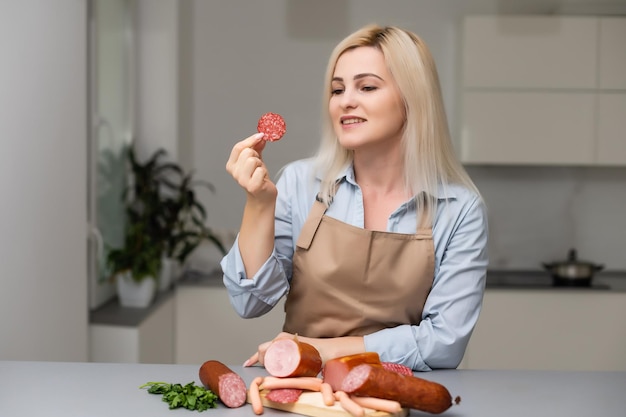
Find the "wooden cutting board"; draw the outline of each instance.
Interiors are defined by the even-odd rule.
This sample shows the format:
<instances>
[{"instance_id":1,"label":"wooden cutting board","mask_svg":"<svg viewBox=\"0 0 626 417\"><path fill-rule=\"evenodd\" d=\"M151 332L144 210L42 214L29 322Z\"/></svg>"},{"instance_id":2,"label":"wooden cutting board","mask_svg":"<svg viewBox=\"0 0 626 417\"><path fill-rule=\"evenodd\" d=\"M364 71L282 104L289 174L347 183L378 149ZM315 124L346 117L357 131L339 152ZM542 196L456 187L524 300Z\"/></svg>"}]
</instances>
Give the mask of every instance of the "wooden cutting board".
<instances>
[{"instance_id":1,"label":"wooden cutting board","mask_svg":"<svg viewBox=\"0 0 626 417\"><path fill-rule=\"evenodd\" d=\"M301 395L297 402L285 404L272 401L265 398L265 392L261 392L261 397L264 407L272 408L306 416L319 417L351 417L351 415L342 408L338 401L332 406L328 406L324 404L321 392L316 392L304 391ZM408 409L403 409L400 413L392 414L385 412L378 411L365 408L365 416L370 417L404 417L408 415Z\"/></svg>"}]
</instances>

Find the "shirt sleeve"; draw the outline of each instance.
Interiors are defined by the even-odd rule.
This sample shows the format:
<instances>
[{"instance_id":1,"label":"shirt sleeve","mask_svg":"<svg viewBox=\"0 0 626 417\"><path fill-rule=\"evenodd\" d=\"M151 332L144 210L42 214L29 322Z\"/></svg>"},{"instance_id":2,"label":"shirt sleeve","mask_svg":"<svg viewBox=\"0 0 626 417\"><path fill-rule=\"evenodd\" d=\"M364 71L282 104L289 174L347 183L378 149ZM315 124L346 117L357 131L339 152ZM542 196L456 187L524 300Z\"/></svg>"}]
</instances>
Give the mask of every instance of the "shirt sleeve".
<instances>
[{"instance_id":1,"label":"shirt sleeve","mask_svg":"<svg viewBox=\"0 0 626 417\"><path fill-rule=\"evenodd\" d=\"M276 184L278 192L275 215L275 240L272 254L253 277L247 277L238 244L238 236L230 250L223 258L220 263L223 273L223 281L228 293L232 306L241 317L248 318L258 317L270 311L288 291L292 268L293 245L294 227L302 227L298 224L294 225L292 221L293 216L291 200L294 194L288 190L296 190L297 175L289 165L283 172Z\"/></svg>"},{"instance_id":2,"label":"shirt sleeve","mask_svg":"<svg viewBox=\"0 0 626 417\"><path fill-rule=\"evenodd\" d=\"M488 232L486 209L481 199L476 196L458 216L445 224L446 232L434 237L438 261L436 265L433 286L424 306L421 323L417 325L404 325L379 331L364 337L365 350L378 352L382 360L404 364L416 371L429 371L433 369L455 368L460 364L481 309L486 279L486 273L488 262L487 248ZM445 202L442 206L443 213L437 217L445 217Z\"/></svg>"}]
</instances>

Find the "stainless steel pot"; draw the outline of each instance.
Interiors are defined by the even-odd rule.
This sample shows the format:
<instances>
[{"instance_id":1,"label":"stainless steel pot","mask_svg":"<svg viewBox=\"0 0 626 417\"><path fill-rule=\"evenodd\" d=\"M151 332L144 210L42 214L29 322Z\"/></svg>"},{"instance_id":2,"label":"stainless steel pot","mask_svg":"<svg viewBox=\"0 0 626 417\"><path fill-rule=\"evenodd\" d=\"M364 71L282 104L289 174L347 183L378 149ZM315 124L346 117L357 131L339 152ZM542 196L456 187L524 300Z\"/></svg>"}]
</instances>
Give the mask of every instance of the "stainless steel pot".
<instances>
[{"instance_id":1,"label":"stainless steel pot","mask_svg":"<svg viewBox=\"0 0 626 417\"><path fill-rule=\"evenodd\" d=\"M589 286L595 273L603 269L604 265L595 264L591 262L582 261L577 258L577 253L575 249L569 249L567 260L549 263L543 263L544 268L552 274L554 285Z\"/></svg>"}]
</instances>

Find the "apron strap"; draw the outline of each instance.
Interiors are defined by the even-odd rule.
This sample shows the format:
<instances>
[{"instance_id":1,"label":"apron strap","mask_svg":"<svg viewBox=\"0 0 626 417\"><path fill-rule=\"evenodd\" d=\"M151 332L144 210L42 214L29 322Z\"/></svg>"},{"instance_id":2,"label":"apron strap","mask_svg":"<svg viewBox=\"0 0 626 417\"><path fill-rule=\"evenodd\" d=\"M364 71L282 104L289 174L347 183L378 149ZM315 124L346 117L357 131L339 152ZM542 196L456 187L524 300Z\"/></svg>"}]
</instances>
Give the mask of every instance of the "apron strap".
<instances>
[{"instance_id":1,"label":"apron strap","mask_svg":"<svg viewBox=\"0 0 626 417\"><path fill-rule=\"evenodd\" d=\"M297 246L305 250L308 250L325 213L327 209L324 203L316 198L316 200L311 209L311 211L307 220L304 224L297 242Z\"/></svg>"}]
</instances>

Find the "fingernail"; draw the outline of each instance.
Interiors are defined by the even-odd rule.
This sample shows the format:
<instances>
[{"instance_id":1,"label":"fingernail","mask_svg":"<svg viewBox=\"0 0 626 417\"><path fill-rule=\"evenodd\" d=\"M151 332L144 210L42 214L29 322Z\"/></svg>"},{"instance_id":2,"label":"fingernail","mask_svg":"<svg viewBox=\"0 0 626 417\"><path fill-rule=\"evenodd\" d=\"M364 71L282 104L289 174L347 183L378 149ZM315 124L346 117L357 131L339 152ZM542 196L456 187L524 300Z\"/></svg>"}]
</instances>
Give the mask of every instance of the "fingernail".
<instances>
[{"instance_id":1,"label":"fingernail","mask_svg":"<svg viewBox=\"0 0 626 417\"><path fill-rule=\"evenodd\" d=\"M254 135L254 138L258 140L259 139L263 138L264 134L263 132L259 132Z\"/></svg>"},{"instance_id":2,"label":"fingernail","mask_svg":"<svg viewBox=\"0 0 626 417\"><path fill-rule=\"evenodd\" d=\"M243 364L242 366L244 367L248 367L249 365L249 359L247 359Z\"/></svg>"}]
</instances>

